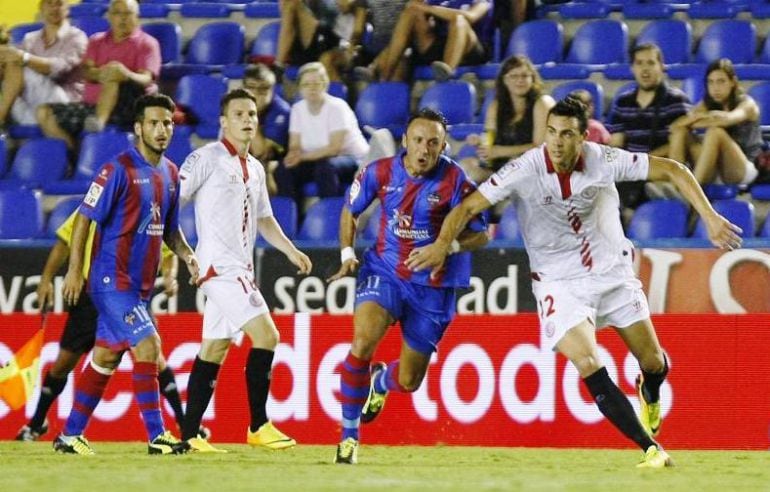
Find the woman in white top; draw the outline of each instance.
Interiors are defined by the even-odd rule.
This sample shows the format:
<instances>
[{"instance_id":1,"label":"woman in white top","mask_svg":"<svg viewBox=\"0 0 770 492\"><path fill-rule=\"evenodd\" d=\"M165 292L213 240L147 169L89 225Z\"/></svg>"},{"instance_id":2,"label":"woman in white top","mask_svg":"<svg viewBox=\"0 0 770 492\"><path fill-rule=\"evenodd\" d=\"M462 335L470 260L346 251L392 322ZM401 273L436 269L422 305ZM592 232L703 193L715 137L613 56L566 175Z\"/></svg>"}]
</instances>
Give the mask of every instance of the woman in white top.
<instances>
[{"instance_id":1,"label":"woman in white top","mask_svg":"<svg viewBox=\"0 0 770 492\"><path fill-rule=\"evenodd\" d=\"M323 64L311 61L300 68L298 82L302 99L293 105L290 115L288 152L276 173L276 179L280 195L291 196L301 201L302 185L314 181L318 186L319 197L340 196L343 190L339 182L352 177L358 167L367 156L369 145L361 133L356 116L347 102L328 93L329 78Z\"/></svg>"}]
</instances>

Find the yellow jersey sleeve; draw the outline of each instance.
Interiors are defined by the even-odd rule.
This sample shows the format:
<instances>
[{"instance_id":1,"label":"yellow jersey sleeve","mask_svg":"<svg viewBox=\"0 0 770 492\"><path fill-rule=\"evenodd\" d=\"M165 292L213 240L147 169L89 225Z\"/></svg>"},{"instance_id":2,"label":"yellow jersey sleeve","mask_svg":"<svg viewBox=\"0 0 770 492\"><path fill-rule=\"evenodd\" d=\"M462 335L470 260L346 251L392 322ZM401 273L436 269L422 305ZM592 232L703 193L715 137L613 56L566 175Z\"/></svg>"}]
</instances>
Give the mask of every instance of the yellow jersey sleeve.
<instances>
[{"instance_id":1,"label":"yellow jersey sleeve","mask_svg":"<svg viewBox=\"0 0 770 492\"><path fill-rule=\"evenodd\" d=\"M76 209L61 225L56 232L57 237L65 243L69 247L71 243L71 239L75 220L78 210ZM85 250L83 266L83 274L84 278L87 278L90 270L90 262L92 249L96 226L96 223L92 221L89 228L89 231L85 247Z\"/></svg>"}]
</instances>

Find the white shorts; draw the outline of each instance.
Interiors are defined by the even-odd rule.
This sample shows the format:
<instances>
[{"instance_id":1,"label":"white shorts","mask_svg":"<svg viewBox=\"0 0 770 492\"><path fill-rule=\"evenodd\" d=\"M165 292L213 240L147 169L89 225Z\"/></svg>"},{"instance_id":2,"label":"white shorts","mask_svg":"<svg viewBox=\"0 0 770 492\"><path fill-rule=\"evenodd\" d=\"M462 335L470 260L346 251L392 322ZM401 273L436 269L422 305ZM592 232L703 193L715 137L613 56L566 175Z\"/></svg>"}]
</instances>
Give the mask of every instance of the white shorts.
<instances>
[{"instance_id":1,"label":"white shorts","mask_svg":"<svg viewBox=\"0 0 770 492\"><path fill-rule=\"evenodd\" d=\"M737 185L747 185L752 183L759 176L759 171L756 166L752 161L746 160L744 162L745 167L745 171L744 176L740 183L737 183ZM717 175L714 181L714 184L724 185L724 181L722 180L721 176Z\"/></svg>"},{"instance_id":2,"label":"white shorts","mask_svg":"<svg viewBox=\"0 0 770 492\"><path fill-rule=\"evenodd\" d=\"M37 107L42 104L59 103L68 103L72 101L67 93L61 86L57 84L49 77L38 73L29 68L24 68L23 74L24 80L24 89L21 95L15 101L11 110L11 116L17 124L26 125L37 125L36 113Z\"/></svg>"},{"instance_id":3,"label":"white shorts","mask_svg":"<svg viewBox=\"0 0 770 492\"><path fill-rule=\"evenodd\" d=\"M246 323L255 318L269 312L268 306L254 281L252 272L245 270L234 270L208 279L200 287L207 298L204 309L202 339L232 339L239 336L241 329Z\"/></svg>"},{"instance_id":4,"label":"white shorts","mask_svg":"<svg viewBox=\"0 0 770 492\"><path fill-rule=\"evenodd\" d=\"M533 291L537 303L541 335L541 346L553 349L569 329L588 319L598 328L609 326L624 328L650 317L649 308L641 283L635 276L632 267L628 265L618 265L607 272L576 279L555 281L532 281Z\"/></svg>"}]
</instances>

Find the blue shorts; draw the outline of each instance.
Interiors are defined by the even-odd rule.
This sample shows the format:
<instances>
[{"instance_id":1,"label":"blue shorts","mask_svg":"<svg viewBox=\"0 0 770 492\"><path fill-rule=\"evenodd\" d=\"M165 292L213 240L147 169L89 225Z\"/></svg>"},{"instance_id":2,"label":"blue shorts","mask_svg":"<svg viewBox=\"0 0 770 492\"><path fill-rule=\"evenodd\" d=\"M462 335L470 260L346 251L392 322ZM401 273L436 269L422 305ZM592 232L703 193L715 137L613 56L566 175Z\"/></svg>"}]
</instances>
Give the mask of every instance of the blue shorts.
<instances>
[{"instance_id":1,"label":"blue shorts","mask_svg":"<svg viewBox=\"0 0 770 492\"><path fill-rule=\"evenodd\" d=\"M142 340L155 333L156 329L152 318L150 314L148 301L141 299L139 292L90 292L91 298L98 311L98 316L96 332L96 345L108 348L116 352L125 350L136 345Z\"/></svg>"},{"instance_id":2,"label":"blue shorts","mask_svg":"<svg viewBox=\"0 0 770 492\"><path fill-rule=\"evenodd\" d=\"M365 302L375 302L389 312L393 318L400 322L404 340L410 348L425 355L429 355L437 350L437 346L455 313L456 297L454 288L434 287L424 286L401 280L388 272L372 268L365 262L360 269L357 280L355 306Z\"/></svg>"}]
</instances>

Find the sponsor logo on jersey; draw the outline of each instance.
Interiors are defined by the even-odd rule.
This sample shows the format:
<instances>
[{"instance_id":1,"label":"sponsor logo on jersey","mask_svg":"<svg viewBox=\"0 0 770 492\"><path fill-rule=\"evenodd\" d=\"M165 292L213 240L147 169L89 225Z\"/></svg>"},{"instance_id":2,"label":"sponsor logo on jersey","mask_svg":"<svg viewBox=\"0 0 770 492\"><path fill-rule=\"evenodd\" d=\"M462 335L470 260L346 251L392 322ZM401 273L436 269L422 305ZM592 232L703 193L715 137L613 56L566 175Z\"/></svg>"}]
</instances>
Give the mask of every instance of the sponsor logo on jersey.
<instances>
[{"instance_id":1,"label":"sponsor logo on jersey","mask_svg":"<svg viewBox=\"0 0 770 492\"><path fill-rule=\"evenodd\" d=\"M618 158L619 154L619 152L617 148L606 146L605 145L603 149L605 161L609 163L612 162Z\"/></svg>"},{"instance_id":2,"label":"sponsor logo on jersey","mask_svg":"<svg viewBox=\"0 0 770 492\"><path fill-rule=\"evenodd\" d=\"M87 206L92 207L96 206L104 190L103 186L95 182L92 182L84 198L84 202Z\"/></svg>"},{"instance_id":3,"label":"sponsor logo on jersey","mask_svg":"<svg viewBox=\"0 0 770 492\"><path fill-rule=\"evenodd\" d=\"M432 206L434 206L440 202L441 198L439 194L434 192L435 193L432 193L428 194L427 199L428 203Z\"/></svg>"}]
</instances>

